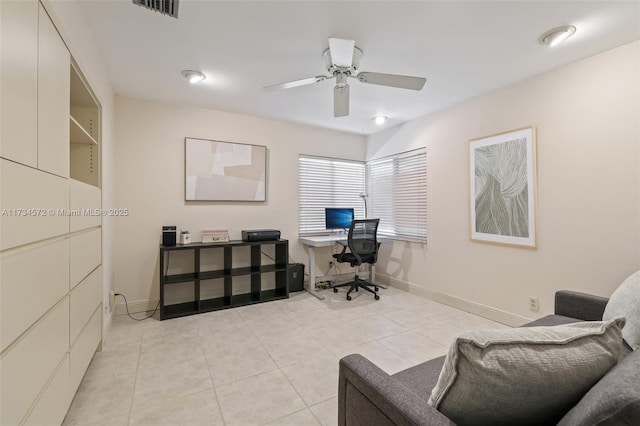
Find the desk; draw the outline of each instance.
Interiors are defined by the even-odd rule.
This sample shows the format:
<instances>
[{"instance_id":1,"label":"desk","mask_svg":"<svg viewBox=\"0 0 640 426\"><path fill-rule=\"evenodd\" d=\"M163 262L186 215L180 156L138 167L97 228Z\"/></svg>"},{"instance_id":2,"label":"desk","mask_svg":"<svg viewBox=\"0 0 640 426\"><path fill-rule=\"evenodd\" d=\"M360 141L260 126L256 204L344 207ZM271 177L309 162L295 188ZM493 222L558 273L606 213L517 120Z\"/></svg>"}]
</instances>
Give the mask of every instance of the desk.
<instances>
[{"instance_id":1,"label":"desk","mask_svg":"<svg viewBox=\"0 0 640 426\"><path fill-rule=\"evenodd\" d=\"M345 244L347 241L347 234L340 234L342 235L324 236L318 236L299 238L299 242L308 247L309 267L309 283L307 291L322 301L325 297L321 295L316 291L315 285L317 276L316 278L315 248L320 247L328 247L340 242ZM328 280L344 276L347 277L353 277L352 272L347 274L329 275L324 276L322 277ZM371 265L370 274L369 278L371 282L375 282L375 270L374 265ZM385 286L377 285L382 288L386 288ZM384 241L378 240L379 244Z\"/></svg>"}]
</instances>

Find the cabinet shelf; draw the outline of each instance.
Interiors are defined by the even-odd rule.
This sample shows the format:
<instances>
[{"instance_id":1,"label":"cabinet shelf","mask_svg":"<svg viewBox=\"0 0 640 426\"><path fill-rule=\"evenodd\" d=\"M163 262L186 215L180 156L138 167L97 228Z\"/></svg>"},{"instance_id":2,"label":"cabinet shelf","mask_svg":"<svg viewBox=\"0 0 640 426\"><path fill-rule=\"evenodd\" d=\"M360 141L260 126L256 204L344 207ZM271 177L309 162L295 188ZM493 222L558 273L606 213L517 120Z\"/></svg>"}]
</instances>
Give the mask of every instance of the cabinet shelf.
<instances>
[{"instance_id":1,"label":"cabinet shelf","mask_svg":"<svg viewBox=\"0 0 640 426\"><path fill-rule=\"evenodd\" d=\"M289 286L288 261L288 240L283 240L258 242L232 241L225 243L197 243L186 245L160 246L160 316L162 320L216 310L287 298ZM191 272L172 274L166 273L169 259L169 253L175 251L193 251L193 268ZM171 286L182 283L193 290L193 301L179 304L167 304L165 291ZM201 253L213 248L220 249L223 257L223 264L220 269L201 271ZM273 246L275 253L275 263L262 265L263 246ZM246 247L249 247L249 266L232 268L234 255L247 254ZM275 281L275 288L263 289L263 275L272 287ZM201 293L206 293L210 296L218 297L201 298ZM219 280L218 283L203 284L210 280ZM240 293L234 295L234 290Z\"/></svg>"},{"instance_id":2,"label":"cabinet shelf","mask_svg":"<svg viewBox=\"0 0 640 426\"><path fill-rule=\"evenodd\" d=\"M70 115L69 117L70 127L70 139L71 143L81 144L88 145L93 145L97 146L97 142L78 122L74 117Z\"/></svg>"},{"instance_id":3,"label":"cabinet shelf","mask_svg":"<svg viewBox=\"0 0 640 426\"><path fill-rule=\"evenodd\" d=\"M195 301L193 302L189 302L164 306L164 319L175 318L194 314L199 312L198 309L198 305Z\"/></svg>"},{"instance_id":4,"label":"cabinet shelf","mask_svg":"<svg viewBox=\"0 0 640 426\"><path fill-rule=\"evenodd\" d=\"M168 275L164 276L164 284L173 284L187 282L195 281L198 278L196 273L184 273L186 274L182 274Z\"/></svg>"}]
</instances>

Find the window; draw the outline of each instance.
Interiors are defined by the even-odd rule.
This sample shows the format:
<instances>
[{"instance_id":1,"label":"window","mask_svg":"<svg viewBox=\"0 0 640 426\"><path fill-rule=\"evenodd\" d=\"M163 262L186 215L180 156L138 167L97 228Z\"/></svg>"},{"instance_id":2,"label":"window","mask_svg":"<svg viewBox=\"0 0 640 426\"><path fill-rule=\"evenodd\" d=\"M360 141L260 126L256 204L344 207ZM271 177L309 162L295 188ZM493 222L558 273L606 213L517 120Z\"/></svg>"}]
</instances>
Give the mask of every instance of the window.
<instances>
[{"instance_id":1,"label":"window","mask_svg":"<svg viewBox=\"0 0 640 426\"><path fill-rule=\"evenodd\" d=\"M380 224L378 230L379 235L405 240L426 242L426 209L427 205L426 194L426 147L366 162L366 178L368 201L368 216L380 218Z\"/></svg>"},{"instance_id":2,"label":"window","mask_svg":"<svg viewBox=\"0 0 640 426\"><path fill-rule=\"evenodd\" d=\"M326 207L353 207L355 218L365 218L363 195L365 191L365 162L329 158L306 156L299 156L299 236L326 233L324 212Z\"/></svg>"},{"instance_id":3,"label":"window","mask_svg":"<svg viewBox=\"0 0 640 426\"><path fill-rule=\"evenodd\" d=\"M426 147L366 162L300 155L299 160L299 236L326 233L324 211L325 207L354 207L355 218L381 218L378 232L380 236L403 240L425 242L427 237L426 228L427 203L426 198ZM365 216L365 188L366 192L367 211Z\"/></svg>"}]
</instances>

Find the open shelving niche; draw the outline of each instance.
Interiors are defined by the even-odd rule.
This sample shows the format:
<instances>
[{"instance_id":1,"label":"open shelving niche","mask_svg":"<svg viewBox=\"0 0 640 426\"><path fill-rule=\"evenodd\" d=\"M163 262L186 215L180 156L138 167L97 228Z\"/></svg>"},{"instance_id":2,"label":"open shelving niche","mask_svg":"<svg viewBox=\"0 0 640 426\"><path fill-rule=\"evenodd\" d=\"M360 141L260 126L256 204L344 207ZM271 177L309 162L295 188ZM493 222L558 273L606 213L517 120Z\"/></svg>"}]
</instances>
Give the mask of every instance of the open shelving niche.
<instances>
[{"instance_id":1,"label":"open shelving niche","mask_svg":"<svg viewBox=\"0 0 640 426\"><path fill-rule=\"evenodd\" d=\"M72 59L70 78L70 115L69 119L70 129L70 178L95 186L100 187L100 113L100 106L81 73L76 63Z\"/></svg>"},{"instance_id":2,"label":"open shelving niche","mask_svg":"<svg viewBox=\"0 0 640 426\"><path fill-rule=\"evenodd\" d=\"M160 316L161 320L268 301L288 298L288 240L283 240L256 242L234 241L223 243L193 243L185 245L167 246L160 246Z\"/></svg>"}]
</instances>

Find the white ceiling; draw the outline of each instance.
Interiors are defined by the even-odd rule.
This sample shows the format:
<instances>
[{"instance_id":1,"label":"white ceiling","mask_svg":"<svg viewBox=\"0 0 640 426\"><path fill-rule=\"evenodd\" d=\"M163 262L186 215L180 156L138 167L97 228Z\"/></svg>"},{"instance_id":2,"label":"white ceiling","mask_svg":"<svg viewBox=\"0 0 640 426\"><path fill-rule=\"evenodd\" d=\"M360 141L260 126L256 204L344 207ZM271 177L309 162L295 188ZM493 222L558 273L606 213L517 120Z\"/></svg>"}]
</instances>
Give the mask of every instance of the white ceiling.
<instances>
[{"instance_id":1,"label":"white ceiling","mask_svg":"<svg viewBox=\"0 0 640 426\"><path fill-rule=\"evenodd\" d=\"M546 71L633 41L640 39L640 1L439 1L408 2L302 1L204 1L180 0L178 20L131 4L131 0L93 0L80 3L105 62L115 92L122 95L174 104L195 106L265 117L362 134L370 134L413 118L440 110L474 97L526 79ZM261 87L286 81L327 74L321 53L328 47L327 37L353 39L364 53L359 70L427 77L427 83L421 92L364 84L351 79L351 112L349 117L333 118L333 81L328 81L273 93L265 93ZM554 49L543 45L538 40L546 30L566 24L577 26L576 35ZM179 74L184 69L200 70L208 76L204 83L192 86ZM384 126L376 126L370 118L376 115L385 115L390 118Z\"/></svg>"}]
</instances>

